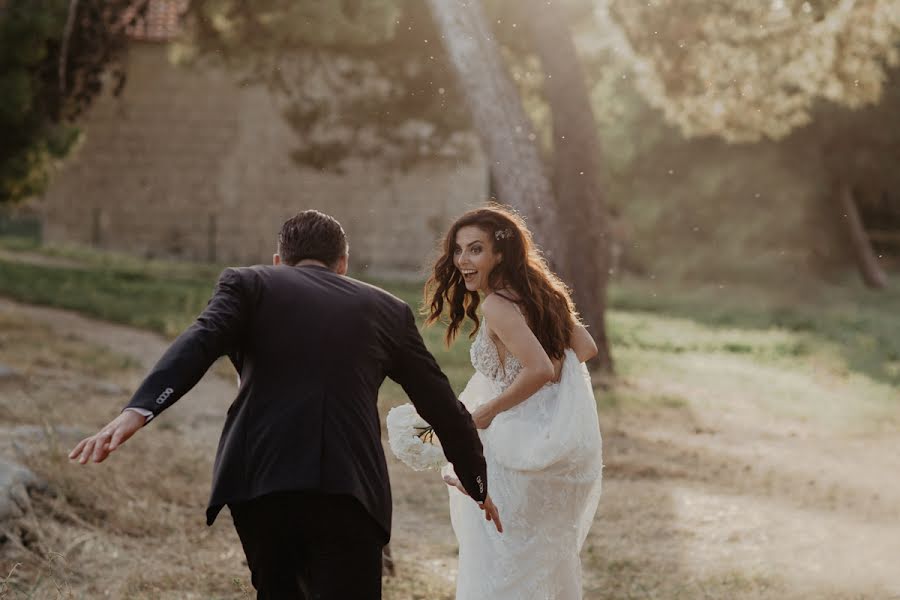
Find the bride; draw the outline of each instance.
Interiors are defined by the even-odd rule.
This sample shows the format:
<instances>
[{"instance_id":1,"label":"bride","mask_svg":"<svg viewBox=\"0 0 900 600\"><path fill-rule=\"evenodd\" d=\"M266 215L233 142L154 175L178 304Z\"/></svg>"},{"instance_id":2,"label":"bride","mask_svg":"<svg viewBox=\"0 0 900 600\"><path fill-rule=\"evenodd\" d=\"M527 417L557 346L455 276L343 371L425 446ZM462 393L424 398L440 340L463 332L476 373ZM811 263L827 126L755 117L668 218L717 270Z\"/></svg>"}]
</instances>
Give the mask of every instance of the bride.
<instances>
[{"instance_id":1,"label":"bride","mask_svg":"<svg viewBox=\"0 0 900 600\"><path fill-rule=\"evenodd\" d=\"M504 533L499 533L468 498L449 466L443 477L449 486L451 521L460 546L456 600L509 599L581 599L582 587L579 553L595 513L600 496L602 461L597 411L589 376L583 362L596 355L596 344L579 321L566 287L546 266L520 217L497 204L465 213L451 227L426 288L427 322L448 321L446 341L453 342L466 316L474 322L470 355L476 371L460 398L471 412L483 442L491 494L504 520Z\"/></svg>"}]
</instances>

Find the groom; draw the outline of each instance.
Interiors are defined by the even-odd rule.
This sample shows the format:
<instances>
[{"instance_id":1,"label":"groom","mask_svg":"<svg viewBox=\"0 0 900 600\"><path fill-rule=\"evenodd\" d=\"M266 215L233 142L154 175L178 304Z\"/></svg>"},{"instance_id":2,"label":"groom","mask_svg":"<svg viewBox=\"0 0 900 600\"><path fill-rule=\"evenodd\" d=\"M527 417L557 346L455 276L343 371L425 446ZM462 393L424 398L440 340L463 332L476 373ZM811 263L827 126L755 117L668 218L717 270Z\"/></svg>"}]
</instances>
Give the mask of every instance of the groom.
<instances>
[{"instance_id":1,"label":"groom","mask_svg":"<svg viewBox=\"0 0 900 600\"><path fill-rule=\"evenodd\" d=\"M228 410L215 461L211 497L206 515L210 526L223 506L229 506L260 599L380 599L382 551L390 536L391 495L380 433L377 392L386 375L401 384L420 414L434 428L464 488L501 530L498 512L488 496L485 463L475 425L423 343L410 308L404 302L379 289L347 277L348 246L344 232L336 219L309 209L283 223L273 266L225 269L210 301L195 323L174 342L145 379L124 411L96 434L80 442L69 455L80 463L101 462L138 430L189 391L219 356L228 355L240 375L240 390Z\"/></svg>"}]
</instances>

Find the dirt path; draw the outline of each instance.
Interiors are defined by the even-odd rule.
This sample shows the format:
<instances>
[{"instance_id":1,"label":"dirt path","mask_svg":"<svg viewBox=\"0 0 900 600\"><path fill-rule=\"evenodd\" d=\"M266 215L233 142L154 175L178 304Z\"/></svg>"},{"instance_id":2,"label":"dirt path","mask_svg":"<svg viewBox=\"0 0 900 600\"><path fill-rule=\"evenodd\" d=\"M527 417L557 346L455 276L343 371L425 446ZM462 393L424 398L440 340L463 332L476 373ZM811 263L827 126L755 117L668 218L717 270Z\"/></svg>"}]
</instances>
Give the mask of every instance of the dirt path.
<instances>
[{"instance_id":1,"label":"dirt path","mask_svg":"<svg viewBox=\"0 0 900 600\"><path fill-rule=\"evenodd\" d=\"M583 555L586 598L900 598L900 406L884 407L878 417L859 422L776 415L763 403L737 392L715 404L685 401L656 406L606 407L601 393L601 413L606 467L603 499ZM452 598L457 549L448 520L445 487L435 474L409 472L389 457L394 491L395 517L393 548L400 575L386 582L386 598ZM129 392L168 345L165 339L153 334L89 319L65 311L28 306L0 299L0 312L49 327L55 337L97 346L131 357L138 364L120 384ZM202 455L211 460L226 408L234 395L234 382L227 370L219 367L165 415L165 420ZM701 399L707 390L684 388L676 390L681 397ZM659 387L664 384L644 379L622 385ZM239 568L239 558L228 558Z\"/></svg>"},{"instance_id":2,"label":"dirt path","mask_svg":"<svg viewBox=\"0 0 900 600\"><path fill-rule=\"evenodd\" d=\"M51 308L23 304L0 298L0 313L16 314L27 320L49 327L57 336L107 349L112 353L129 357L138 367L123 385L129 394L140 384L142 375L156 363L170 343L160 335L149 332L85 317L73 312ZM237 381L227 374L229 369L224 365L214 367L191 392L167 411L166 420L196 443L209 448L214 452L227 408L233 399ZM122 398L122 405L128 400L127 395Z\"/></svg>"},{"instance_id":3,"label":"dirt path","mask_svg":"<svg viewBox=\"0 0 900 600\"><path fill-rule=\"evenodd\" d=\"M605 561L622 561L626 572L651 564L664 573L683 577L683 587L671 587L650 578L648 587L684 591L684 597L703 597L707 590L728 590L728 597L900 598L900 479L900 455L896 432L855 436L803 430L801 422L791 433L777 434L772 420L753 419L747 407L731 406L728 416L677 411L661 411L641 417L632 414L613 423L606 437L608 473L605 499L589 540L606 553ZM734 412L746 412L737 425Z\"/></svg>"}]
</instances>

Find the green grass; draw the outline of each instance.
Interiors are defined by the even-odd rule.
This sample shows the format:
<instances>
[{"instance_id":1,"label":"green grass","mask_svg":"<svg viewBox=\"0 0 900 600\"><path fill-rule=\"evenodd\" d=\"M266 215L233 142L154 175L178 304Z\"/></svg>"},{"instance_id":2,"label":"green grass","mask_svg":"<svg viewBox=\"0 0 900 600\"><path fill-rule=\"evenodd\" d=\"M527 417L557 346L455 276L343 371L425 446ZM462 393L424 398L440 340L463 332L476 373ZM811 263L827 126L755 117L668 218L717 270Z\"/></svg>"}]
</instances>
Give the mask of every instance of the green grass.
<instances>
[{"instance_id":1,"label":"green grass","mask_svg":"<svg viewBox=\"0 0 900 600\"><path fill-rule=\"evenodd\" d=\"M74 310L98 318L148 329L172 336L187 326L207 303L215 278L202 276L191 278L166 277L161 274L126 268L71 268L26 264L0 260L0 293L18 301Z\"/></svg>"},{"instance_id":2,"label":"green grass","mask_svg":"<svg viewBox=\"0 0 900 600\"><path fill-rule=\"evenodd\" d=\"M600 399L609 409L653 407L714 413L729 410L730 406L754 407L758 413L769 417L815 421L828 430L868 431L896 421L898 386L849 367L840 345L815 333L777 328L719 327L684 318L643 312L613 311L609 317L609 326L617 360L620 382Z\"/></svg>"},{"instance_id":3,"label":"green grass","mask_svg":"<svg viewBox=\"0 0 900 600\"><path fill-rule=\"evenodd\" d=\"M841 284L819 284L815 287L783 287L773 291L750 287L675 284L655 281L627 280L614 282L610 290L609 332L614 354L619 358L620 372L629 372L629 358L643 353L658 356L712 355L800 369L809 364L826 361L829 369L857 373L892 386L900 386L900 287L895 283L882 292L873 292L850 280ZM47 264L0 259L0 294L24 302L72 309L94 317L157 331L172 337L185 328L205 306L222 266L146 260L120 254L65 247L39 247L26 238L0 237L0 248L23 257L38 256L48 259ZM465 337L448 349L443 342L443 328L438 326L422 330L426 341L458 391L471 372ZM420 283L372 280L418 308L422 300Z\"/></svg>"},{"instance_id":4,"label":"green grass","mask_svg":"<svg viewBox=\"0 0 900 600\"><path fill-rule=\"evenodd\" d=\"M0 235L0 249L12 251L37 251L41 249L40 241L36 237L28 236Z\"/></svg>"},{"instance_id":5,"label":"green grass","mask_svg":"<svg viewBox=\"0 0 900 600\"><path fill-rule=\"evenodd\" d=\"M895 277L885 290L875 291L864 288L855 278L848 275L845 281L834 283L805 283L774 289L664 282L630 281L612 285L609 304L617 311L677 317L714 328L718 331L715 342L724 352L776 355L787 357L836 352L841 356L847 368L892 385L900 385L900 286ZM610 327L614 346L642 344L658 346L667 343L673 351L695 349L698 343L709 345L709 338L704 343L692 335L660 338L658 332L636 337L632 324L624 328ZM781 332L778 343L758 345L758 336L754 332Z\"/></svg>"},{"instance_id":6,"label":"green grass","mask_svg":"<svg viewBox=\"0 0 900 600\"><path fill-rule=\"evenodd\" d=\"M47 259L49 264L54 259L70 268L79 268L89 270L109 269L118 271L137 272L146 275L183 279L194 279L207 277L213 280L224 266L204 263L181 262L151 259L146 259L119 252L100 250L82 246L62 245L41 245L38 240L28 237L4 236L0 235L0 249L15 253L19 252L23 258L38 256Z\"/></svg>"},{"instance_id":7,"label":"green grass","mask_svg":"<svg viewBox=\"0 0 900 600\"><path fill-rule=\"evenodd\" d=\"M32 256L66 261L60 264L36 264L13 259L7 260L0 258L0 294L22 302L74 310L93 317L155 331L172 338L190 324L206 305L223 265L151 261L116 253L109 253L74 247L42 247L25 238L0 237L0 248L24 258ZM462 340L447 349L443 341L443 329L439 327L423 329L423 336L458 390L471 372L466 343ZM408 282L370 281L389 290L406 301L417 310L421 302L421 286Z\"/></svg>"}]
</instances>

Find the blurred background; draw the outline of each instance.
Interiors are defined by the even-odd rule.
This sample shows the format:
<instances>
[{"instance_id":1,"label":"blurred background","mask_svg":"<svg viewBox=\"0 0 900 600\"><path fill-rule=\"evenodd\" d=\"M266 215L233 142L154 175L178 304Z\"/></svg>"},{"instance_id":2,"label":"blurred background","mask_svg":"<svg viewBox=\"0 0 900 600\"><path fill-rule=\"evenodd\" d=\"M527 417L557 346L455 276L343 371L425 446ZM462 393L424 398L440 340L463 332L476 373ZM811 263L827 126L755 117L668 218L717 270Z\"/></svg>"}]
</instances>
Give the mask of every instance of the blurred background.
<instances>
[{"instance_id":1,"label":"blurred background","mask_svg":"<svg viewBox=\"0 0 900 600\"><path fill-rule=\"evenodd\" d=\"M300 210L314 207L340 219L350 239L353 276L378 283L416 306L438 241L454 217L493 198L522 212L554 269L564 278L602 350L592 369L605 444L605 495L583 554L585 598L883 598L899 596L900 520L900 286L900 4L895 0L330 0L0 0L0 594L15 598L250 598L249 578L237 540L227 523L207 530L202 521L215 442L235 385L230 367L220 364L167 417L100 469L68 467L66 445L115 415L164 346L202 310L222 266L269 263L281 222ZM387 598L452 598L456 551L440 479L391 464L395 493L394 574L384 579ZM465 339L447 349L437 327L423 332L458 391L472 372ZM391 384L384 386L382 413L407 399Z\"/></svg>"}]
</instances>

